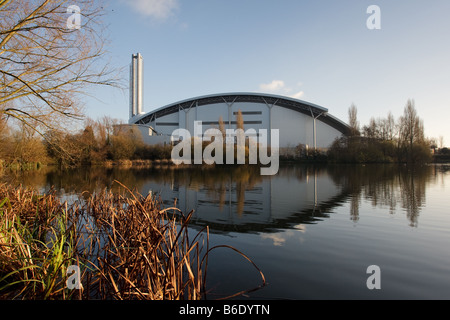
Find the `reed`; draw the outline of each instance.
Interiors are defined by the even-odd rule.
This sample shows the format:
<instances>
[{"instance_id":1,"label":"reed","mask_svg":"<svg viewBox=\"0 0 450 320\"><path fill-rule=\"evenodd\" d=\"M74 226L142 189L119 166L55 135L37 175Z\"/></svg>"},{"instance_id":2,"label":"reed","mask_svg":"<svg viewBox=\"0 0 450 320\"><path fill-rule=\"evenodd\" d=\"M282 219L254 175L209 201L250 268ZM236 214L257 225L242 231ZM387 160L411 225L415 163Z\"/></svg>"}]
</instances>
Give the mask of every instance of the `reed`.
<instances>
[{"instance_id":1,"label":"reed","mask_svg":"<svg viewBox=\"0 0 450 320\"><path fill-rule=\"evenodd\" d=\"M72 236L67 228L70 224L65 211L61 209L60 204L53 192L45 196L41 196L31 189L15 188L8 188L3 185L0 189L0 196L3 200L0 204L0 297L4 298L39 299L48 299L59 296L64 287L65 267L70 262L73 252ZM63 297L68 294L64 292Z\"/></svg>"},{"instance_id":2,"label":"reed","mask_svg":"<svg viewBox=\"0 0 450 320\"><path fill-rule=\"evenodd\" d=\"M161 200L150 195L143 196L117 181L120 191L108 190L82 198L69 205L60 201L53 191L41 196L32 190L23 188L11 188L5 185L0 186L0 298L7 299L99 299L198 300L206 297L206 273L209 253L216 248L209 248L209 231L207 227L190 238L189 224L193 211L185 215L177 207L163 208ZM80 269L81 287L77 290L69 290L66 284L68 267L76 264ZM237 249L228 247L248 259L261 274L262 284L256 288L265 286L264 275L251 260ZM254 290L238 292L236 296Z\"/></svg>"}]
</instances>

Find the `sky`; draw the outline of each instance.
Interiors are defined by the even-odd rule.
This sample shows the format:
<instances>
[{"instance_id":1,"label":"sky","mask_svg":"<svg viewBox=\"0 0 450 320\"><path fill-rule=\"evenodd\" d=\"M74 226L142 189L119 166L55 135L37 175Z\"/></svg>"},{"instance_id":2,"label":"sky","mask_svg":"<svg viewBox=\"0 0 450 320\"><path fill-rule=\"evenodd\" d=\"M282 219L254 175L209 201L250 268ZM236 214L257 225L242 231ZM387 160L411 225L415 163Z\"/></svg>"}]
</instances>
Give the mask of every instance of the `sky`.
<instances>
[{"instance_id":1,"label":"sky","mask_svg":"<svg viewBox=\"0 0 450 320\"><path fill-rule=\"evenodd\" d=\"M348 109L353 103L357 106L360 125L368 124L371 117L386 117L390 110L396 118L401 116L408 99L414 99L419 116L424 120L425 136L438 138L443 135L445 145L450 145L450 0L425 1L421 0L339 0L302 1L293 0L108 0L104 20L109 37L106 57L115 67L124 67L121 76L128 85L129 67L132 53L140 52L144 59L144 111L148 112L177 101L209 94L232 92L261 92L289 96L316 104L328 109L330 114L348 123ZM129 113L129 94L127 89L96 87L85 103L86 116L96 119L105 115L127 121ZM373 20L375 12L367 10L372 4L380 8L379 20ZM380 29L369 29L368 22L379 23Z\"/></svg>"}]
</instances>

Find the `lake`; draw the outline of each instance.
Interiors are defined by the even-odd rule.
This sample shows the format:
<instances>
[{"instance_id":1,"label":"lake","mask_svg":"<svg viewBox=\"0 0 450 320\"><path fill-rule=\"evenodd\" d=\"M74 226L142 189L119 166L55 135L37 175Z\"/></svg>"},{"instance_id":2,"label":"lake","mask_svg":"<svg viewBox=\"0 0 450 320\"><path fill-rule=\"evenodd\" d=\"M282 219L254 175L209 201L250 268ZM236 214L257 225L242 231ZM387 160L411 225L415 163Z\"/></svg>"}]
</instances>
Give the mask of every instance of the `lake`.
<instances>
[{"instance_id":1,"label":"lake","mask_svg":"<svg viewBox=\"0 0 450 320\"><path fill-rule=\"evenodd\" d=\"M261 176L259 168L246 166L186 169L159 167L147 169L87 168L63 171L47 168L38 171L12 172L2 171L0 180L15 185L19 184L36 188L44 192L54 187L62 198L70 200L79 196L84 191L94 192L113 187L115 179L145 195L150 192L161 197L167 207L172 206L176 198L177 207L186 213L194 209L190 232L194 235L208 225L210 232L210 245L229 245L246 254L264 274L267 285L240 298L270 299L450 299L450 165L431 165L412 168L401 165L333 165L322 166L283 164L276 176ZM260 275L253 265L232 250L222 248L213 251L208 260L207 286L209 299L220 298L239 291L256 287L261 284ZM380 289L369 289L367 283L373 280L380 285ZM379 273L368 272L368 266L379 266Z\"/></svg>"}]
</instances>

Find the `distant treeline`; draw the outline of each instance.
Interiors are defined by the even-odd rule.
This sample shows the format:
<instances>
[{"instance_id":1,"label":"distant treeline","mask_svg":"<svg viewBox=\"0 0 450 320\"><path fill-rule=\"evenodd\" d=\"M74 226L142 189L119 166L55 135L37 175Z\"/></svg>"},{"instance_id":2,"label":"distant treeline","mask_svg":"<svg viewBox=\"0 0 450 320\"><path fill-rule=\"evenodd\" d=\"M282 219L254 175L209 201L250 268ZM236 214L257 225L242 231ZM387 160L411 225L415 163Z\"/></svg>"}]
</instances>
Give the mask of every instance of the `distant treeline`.
<instances>
[{"instance_id":1,"label":"distant treeline","mask_svg":"<svg viewBox=\"0 0 450 320\"><path fill-rule=\"evenodd\" d=\"M122 126L118 120L107 117L96 121L87 119L82 130L74 132L52 129L41 135L28 126L22 126L14 128L8 127L5 121L0 121L0 141L1 145L0 154L4 166L12 166L24 168L28 167L32 164L54 164L64 167L71 167L83 165L101 164L109 160L115 161L136 159L143 160L170 159L171 155L171 146L149 146L144 143L139 130L126 126Z\"/></svg>"},{"instance_id":2,"label":"distant treeline","mask_svg":"<svg viewBox=\"0 0 450 320\"><path fill-rule=\"evenodd\" d=\"M425 138L423 121L418 116L413 100L408 100L402 116L396 121L390 111L386 118L371 119L368 125L365 125L361 128L357 119L357 109L353 104L349 109L349 116L350 134L335 141L329 149L327 153L329 161L355 163L386 162L425 163L432 161L433 153L442 152L444 148L438 151L436 139ZM444 139L441 137L441 145Z\"/></svg>"},{"instance_id":3,"label":"distant treeline","mask_svg":"<svg viewBox=\"0 0 450 320\"><path fill-rule=\"evenodd\" d=\"M76 132L53 129L48 131L42 135L37 134L30 126L25 125L12 128L8 126L5 120L0 118L0 166L9 166L23 168L32 168L37 167L41 164L55 164L61 167L74 167L84 165L104 164L105 162L129 160L158 160L171 159L172 145L164 146L160 145L150 146L144 143L140 131L108 116L98 120L87 119L84 124L84 128ZM357 117L357 109L353 104L349 109L349 117L350 133L334 141L328 150L309 150L302 145L298 146L287 156L280 152L281 160L289 160L354 163L389 162L425 163L433 161L444 162L450 161L449 149L443 147L443 137L440 138L440 149L436 139L425 138L423 121L418 116L413 101L409 100L404 110L404 114L396 121L390 112L386 118L371 119L368 125L360 127ZM248 146L246 146L245 155L248 164ZM202 148L206 147L207 143L203 142Z\"/></svg>"}]
</instances>

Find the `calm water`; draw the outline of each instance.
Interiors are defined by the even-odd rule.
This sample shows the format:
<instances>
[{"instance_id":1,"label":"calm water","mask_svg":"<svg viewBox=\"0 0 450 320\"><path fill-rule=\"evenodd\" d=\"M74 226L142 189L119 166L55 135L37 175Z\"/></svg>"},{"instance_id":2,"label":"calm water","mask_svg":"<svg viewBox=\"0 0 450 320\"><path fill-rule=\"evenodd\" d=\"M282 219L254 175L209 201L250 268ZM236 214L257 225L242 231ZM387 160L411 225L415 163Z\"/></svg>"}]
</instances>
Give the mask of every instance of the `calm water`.
<instances>
[{"instance_id":1,"label":"calm water","mask_svg":"<svg viewBox=\"0 0 450 320\"><path fill-rule=\"evenodd\" d=\"M185 212L195 210L191 231L195 233L208 224L210 228L210 245L225 244L235 247L250 257L265 274L267 286L250 294L249 298L260 299L450 299L450 165L426 166L413 169L394 165L338 166L317 167L296 165L281 167L279 173L274 177L260 176L257 168L231 168L188 170L154 169L150 170L88 169L65 172L51 171L28 172L13 175L4 172L0 180L13 184L21 184L47 190L53 185L64 197L73 197L85 190L92 192L112 185L114 178L129 186L134 186L143 194L151 193L160 195L168 207L176 200L179 208ZM215 298L258 286L260 282L259 274L253 266L233 251L219 248L210 255L208 271L208 287L213 293L208 298ZM369 265L379 265L381 272L381 290L369 290L365 284L369 276L366 272Z\"/></svg>"}]
</instances>

